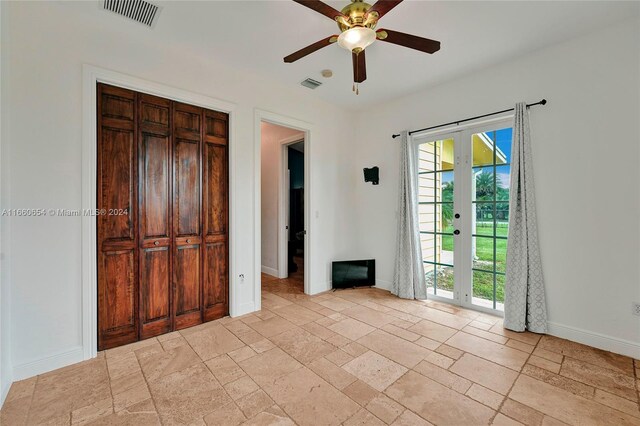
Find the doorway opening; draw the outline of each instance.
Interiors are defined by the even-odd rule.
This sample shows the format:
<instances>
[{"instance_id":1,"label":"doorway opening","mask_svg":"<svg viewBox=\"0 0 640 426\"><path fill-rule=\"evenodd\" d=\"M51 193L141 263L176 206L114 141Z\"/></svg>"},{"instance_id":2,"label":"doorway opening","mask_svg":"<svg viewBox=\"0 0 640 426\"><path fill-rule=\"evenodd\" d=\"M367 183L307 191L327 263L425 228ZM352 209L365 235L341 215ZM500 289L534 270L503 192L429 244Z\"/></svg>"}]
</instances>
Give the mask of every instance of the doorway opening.
<instances>
[{"instance_id":1,"label":"doorway opening","mask_svg":"<svg viewBox=\"0 0 640 426\"><path fill-rule=\"evenodd\" d=\"M305 198L308 190L305 180L305 131L265 121L261 121L261 266L263 290L276 289L293 293L305 293L305 267L307 256L305 245L306 231Z\"/></svg>"}]
</instances>

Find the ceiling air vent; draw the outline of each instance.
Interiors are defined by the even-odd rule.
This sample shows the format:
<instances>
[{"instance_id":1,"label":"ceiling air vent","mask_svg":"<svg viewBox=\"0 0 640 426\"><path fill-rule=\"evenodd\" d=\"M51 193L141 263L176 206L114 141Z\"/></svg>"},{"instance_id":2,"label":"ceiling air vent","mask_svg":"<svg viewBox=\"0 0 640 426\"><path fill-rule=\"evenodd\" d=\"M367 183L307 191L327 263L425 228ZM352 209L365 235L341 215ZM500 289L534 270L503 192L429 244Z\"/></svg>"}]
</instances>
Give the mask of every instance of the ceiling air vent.
<instances>
[{"instance_id":1,"label":"ceiling air vent","mask_svg":"<svg viewBox=\"0 0 640 426\"><path fill-rule=\"evenodd\" d=\"M103 7L104 9L118 14L143 24L152 28L160 10L160 7L143 0L104 0Z\"/></svg>"},{"instance_id":2,"label":"ceiling air vent","mask_svg":"<svg viewBox=\"0 0 640 426\"><path fill-rule=\"evenodd\" d=\"M309 78L307 78L307 79L301 82L300 84L305 87L312 89L315 89L321 85L322 85L322 83L313 79Z\"/></svg>"}]
</instances>

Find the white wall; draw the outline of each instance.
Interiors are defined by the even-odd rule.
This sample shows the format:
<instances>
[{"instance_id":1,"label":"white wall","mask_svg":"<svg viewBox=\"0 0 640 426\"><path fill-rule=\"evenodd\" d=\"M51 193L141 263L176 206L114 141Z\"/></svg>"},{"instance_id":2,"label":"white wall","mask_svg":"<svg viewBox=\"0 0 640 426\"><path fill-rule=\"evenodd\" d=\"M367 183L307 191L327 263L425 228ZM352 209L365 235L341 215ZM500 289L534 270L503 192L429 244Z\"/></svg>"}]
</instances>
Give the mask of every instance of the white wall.
<instances>
[{"instance_id":1,"label":"white wall","mask_svg":"<svg viewBox=\"0 0 640 426\"><path fill-rule=\"evenodd\" d=\"M9 272L6 252L8 235L8 224L4 218L0 218L0 404L4 401L12 381L12 368L10 362L9 315L10 311L9 286L5 284L8 280ZM0 140L5 140L8 128L7 123L2 116L2 111L6 111L6 98L4 94L5 81L7 77L6 61L0 58ZM7 200L6 196L7 182L3 175L7 165L8 154L4 146L0 143L0 209L5 208ZM7 51L6 25L7 21L4 4L0 2L0 51L4 55Z\"/></svg>"},{"instance_id":2,"label":"white wall","mask_svg":"<svg viewBox=\"0 0 640 426\"><path fill-rule=\"evenodd\" d=\"M539 233L548 302L551 333L640 357L640 318L632 315L632 301L640 301L640 220L639 125L640 111L640 23L636 20L606 30L560 44L516 60L479 71L468 76L359 113L357 143L351 156L355 162L352 180L356 183L360 257L376 257L380 286L389 286L393 275L398 175L399 145L390 135L404 129L411 130L506 108L521 100L534 102L546 97L549 104L531 109L531 118ZM380 166L381 179L379 187L361 183L361 167Z\"/></svg>"},{"instance_id":3,"label":"white wall","mask_svg":"<svg viewBox=\"0 0 640 426\"><path fill-rule=\"evenodd\" d=\"M262 225L261 229L262 265L262 271L271 275L278 276L278 229L279 181L280 177L279 170L282 165L282 141L292 138L304 138L304 133L298 130L264 122L261 125L261 213Z\"/></svg>"},{"instance_id":4,"label":"white wall","mask_svg":"<svg viewBox=\"0 0 640 426\"><path fill-rule=\"evenodd\" d=\"M311 199L318 213L312 219L318 238L314 240L311 284L316 288L325 288L330 279L330 262L334 255L346 252L354 238L345 238L351 228L346 217L335 208L349 202L348 190L339 185L348 175L344 151L352 139L350 113L338 107L305 96L307 89L283 87L236 69L229 69L217 61L215 55L198 55L182 46L160 45L153 38L153 31L124 21L121 27L113 26L114 21L100 19L101 14L76 14L72 8L53 3L3 2L2 41L11 43L11 50L2 52L3 66L8 65L9 74L2 79L2 123L10 123L10 128L3 127L2 150L3 158L2 179L4 208L59 208L80 209L81 202L82 65L86 63L235 103L233 118L235 159L232 165L236 179L231 182L231 195L237 207L232 223L236 232L231 248L235 260L231 282L238 296L240 313L253 310L256 302L253 282L260 259L254 259L254 196L255 172L259 159L254 158L254 115L257 108L313 123L312 176L316 183ZM12 218L10 235L3 232L3 308L11 304L11 345L3 341L3 349L9 347L15 380L81 359L81 218L46 218ZM11 268L10 280L4 273L6 266ZM7 286L11 293L8 301L4 297ZM239 281L238 274L244 274L244 281Z\"/></svg>"}]
</instances>

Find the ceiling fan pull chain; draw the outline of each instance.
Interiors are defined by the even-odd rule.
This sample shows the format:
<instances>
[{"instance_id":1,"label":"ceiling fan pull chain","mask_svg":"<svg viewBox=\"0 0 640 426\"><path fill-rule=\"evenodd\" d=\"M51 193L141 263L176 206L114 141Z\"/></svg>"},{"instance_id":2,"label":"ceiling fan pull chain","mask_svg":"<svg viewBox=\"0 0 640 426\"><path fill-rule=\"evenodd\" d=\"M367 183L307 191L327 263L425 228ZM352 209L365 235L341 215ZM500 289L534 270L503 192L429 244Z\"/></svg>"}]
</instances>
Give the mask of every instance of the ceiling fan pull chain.
<instances>
[{"instance_id":1,"label":"ceiling fan pull chain","mask_svg":"<svg viewBox=\"0 0 640 426\"><path fill-rule=\"evenodd\" d=\"M352 91L355 92L356 90L356 85L354 81L352 88Z\"/></svg>"},{"instance_id":2,"label":"ceiling fan pull chain","mask_svg":"<svg viewBox=\"0 0 640 426\"><path fill-rule=\"evenodd\" d=\"M357 84L356 87L356 95L359 95L359 84Z\"/></svg>"}]
</instances>

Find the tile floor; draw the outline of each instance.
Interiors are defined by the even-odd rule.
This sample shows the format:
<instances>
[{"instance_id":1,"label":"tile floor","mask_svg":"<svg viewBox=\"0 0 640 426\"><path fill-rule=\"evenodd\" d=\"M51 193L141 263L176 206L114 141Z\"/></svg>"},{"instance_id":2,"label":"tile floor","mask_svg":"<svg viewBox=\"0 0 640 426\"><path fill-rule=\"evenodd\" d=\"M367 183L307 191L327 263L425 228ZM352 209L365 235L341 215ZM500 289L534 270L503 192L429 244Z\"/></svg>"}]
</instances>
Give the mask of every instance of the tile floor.
<instances>
[{"instance_id":1,"label":"tile floor","mask_svg":"<svg viewBox=\"0 0 640 426\"><path fill-rule=\"evenodd\" d=\"M0 414L1 425L80 424L170 425L175 424L206 425L487 425L640 425L638 401L640 361L548 336L505 331L499 318L431 301L423 302L401 300L377 289L347 290L310 297L302 294L302 281L299 273L290 280L279 280L264 275L262 311L238 318L227 318L100 353L98 358L15 383Z\"/></svg>"}]
</instances>

